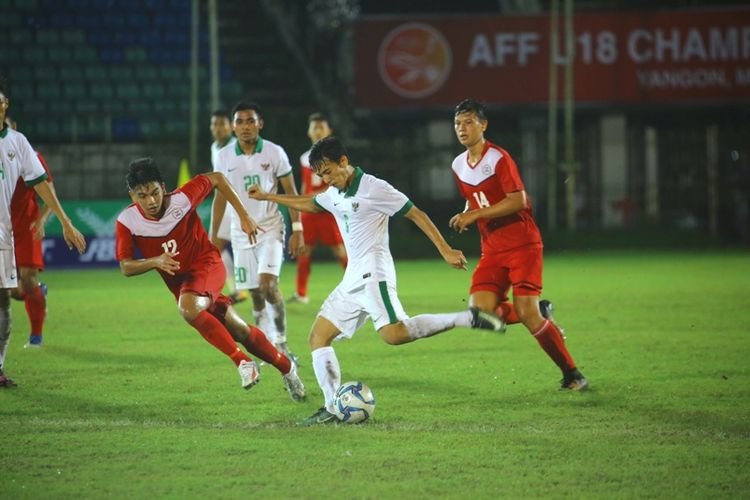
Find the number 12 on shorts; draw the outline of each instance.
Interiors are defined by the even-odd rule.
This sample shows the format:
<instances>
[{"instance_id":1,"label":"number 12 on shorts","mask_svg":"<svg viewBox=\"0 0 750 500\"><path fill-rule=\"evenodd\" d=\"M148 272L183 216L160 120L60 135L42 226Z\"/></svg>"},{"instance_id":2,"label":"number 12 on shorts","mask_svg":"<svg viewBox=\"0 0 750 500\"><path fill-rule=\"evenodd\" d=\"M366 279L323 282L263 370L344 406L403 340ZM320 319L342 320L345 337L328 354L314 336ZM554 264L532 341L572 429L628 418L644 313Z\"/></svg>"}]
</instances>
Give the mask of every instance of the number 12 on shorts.
<instances>
[{"instance_id":1,"label":"number 12 on shorts","mask_svg":"<svg viewBox=\"0 0 750 500\"><path fill-rule=\"evenodd\" d=\"M177 247L176 240L172 239L162 243L162 247L163 247L165 253L170 253L177 254Z\"/></svg>"}]
</instances>

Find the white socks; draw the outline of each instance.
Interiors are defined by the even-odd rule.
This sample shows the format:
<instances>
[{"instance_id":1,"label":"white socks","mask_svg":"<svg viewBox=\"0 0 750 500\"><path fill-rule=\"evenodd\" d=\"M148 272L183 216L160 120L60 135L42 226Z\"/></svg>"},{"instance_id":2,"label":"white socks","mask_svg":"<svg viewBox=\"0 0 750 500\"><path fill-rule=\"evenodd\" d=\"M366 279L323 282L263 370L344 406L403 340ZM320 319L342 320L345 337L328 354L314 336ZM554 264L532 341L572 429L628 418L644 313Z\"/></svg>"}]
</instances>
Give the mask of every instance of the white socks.
<instances>
[{"instance_id":1,"label":"white socks","mask_svg":"<svg viewBox=\"0 0 750 500\"><path fill-rule=\"evenodd\" d=\"M287 343L286 326L285 303L282 297L276 305L266 302L266 311L271 311L272 322L275 332L276 343Z\"/></svg>"},{"instance_id":2,"label":"white socks","mask_svg":"<svg viewBox=\"0 0 750 500\"><path fill-rule=\"evenodd\" d=\"M410 337L414 340L431 336L456 327L470 327L472 318L471 312L467 310L459 313L431 314L422 314L402 321L407 329Z\"/></svg>"},{"instance_id":3,"label":"white socks","mask_svg":"<svg viewBox=\"0 0 750 500\"><path fill-rule=\"evenodd\" d=\"M10 305L6 308L0 308L0 372L1 374L11 331L11 312Z\"/></svg>"},{"instance_id":4,"label":"white socks","mask_svg":"<svg viewBox=\"0 0 750 500\"><path fill-rule=\"evenodd\" d=\"M270 343L276 344L276 330L268 315L269 307L265 307L265 308L259 311L253 309L253 314L255 325L263 331Z\"/></svg>"},{"instance_id":5,"label":"white socks","mask_svg":"<svg viewBox=\"0 0 750 500\"><path fill-rule=\"evenodd\" d=\"M335 393L341 383L341 377L339 363L332 347L328 346L312 350L312 358L314 371L319 385L323 392L325 400L325 406L328 411L333 413L333 405Z\"/></svg>"}]
</instances>

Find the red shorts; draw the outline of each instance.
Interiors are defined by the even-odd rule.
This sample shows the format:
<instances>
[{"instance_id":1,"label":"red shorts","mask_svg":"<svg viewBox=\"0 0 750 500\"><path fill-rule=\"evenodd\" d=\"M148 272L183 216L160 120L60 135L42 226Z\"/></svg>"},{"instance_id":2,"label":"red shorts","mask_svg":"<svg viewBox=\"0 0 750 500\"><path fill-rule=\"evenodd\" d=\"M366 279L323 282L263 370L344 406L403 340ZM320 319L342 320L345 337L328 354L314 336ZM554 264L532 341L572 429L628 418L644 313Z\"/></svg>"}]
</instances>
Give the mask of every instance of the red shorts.
<instances>
[{"instance_id":1,"label":"red shorts","mask_svg":"<svg viewBox=\"0 0 750 500\"><path fill-rule=\"evenodd\" d=\"M472 278L470 294L480 291L488 291L497 294L501 302L508 301L508 291L512 285L514 296L540 296L542 288L543 249L538 245L531 245L499 253L482 255Z\"/></svg>"},{"instance_id":2,"label":"red shorts","mask_svg":"<svg viewBox=\"0 0 750 500\"><path fill-rule=\"evenodd\" d=\"M192 293L201 296L208 296L212 302L220 302L220 298L224 296L221 293L226 280L226 273L225 268L217 253L215 257L212 252L209 258L205 258L192 264L191 269L186 272L178 274L172 276L161 272L160 273L166 284L177 300L179 300L180 295L184 293Z\"/></svg>"},{"instance_id":3,"label":"red shorts","mask_svg":"<svg viewBox=\"0 0 750 500\"><path fill-rule=\"evenodd\" d=\"M329 212L322 212L320 213L301 213L301 222L303 225L303 236L305 245L312 246L319 242L326 246L335 246L343 244L343 240L340 233L334 217Z\"/></svg>"},{"instance_id":4,"label":"red shorts","mask_svg":"<svg viewBox=\"0 0 750 500\"><path fill-rule=\"evenodd\" d=\"M44 262L42 248L42 241L34 239L32 232L28 228L32 222L29 223L25 231L14 232L14 246L16 262L17 267L24 267L35 268L39 270L44 270Z\"/></svg>"}]
</instances>

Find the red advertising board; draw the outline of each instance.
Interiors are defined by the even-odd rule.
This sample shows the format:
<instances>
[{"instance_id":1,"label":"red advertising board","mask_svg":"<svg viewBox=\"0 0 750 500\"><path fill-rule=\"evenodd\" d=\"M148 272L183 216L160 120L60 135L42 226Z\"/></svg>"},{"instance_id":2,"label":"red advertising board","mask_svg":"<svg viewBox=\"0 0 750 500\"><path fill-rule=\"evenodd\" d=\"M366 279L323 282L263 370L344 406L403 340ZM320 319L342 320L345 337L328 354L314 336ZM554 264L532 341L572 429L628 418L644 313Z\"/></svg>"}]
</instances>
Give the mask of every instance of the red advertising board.
<instances>
[{"instance_id":1,"label":"red advertising board","mask_svg":"<svg viewBox=\"0 0 750 500\"><path fill-rule=\"evenodd\" d=\"M394 18L364 18L355 25L355 75L357 103L366 107L452 106L465 97L473 97L494 105L545 103L548 98L550 19L547 15L513 16ZM750 9L733 8L724 10L576 14L574 22L574 76L575 98L578 102L658 103L663 102L730 102L750 99ZM566 57L563 20L560 15L558 53L555 57L561 82Z\"/></svg>"}]
</instances>

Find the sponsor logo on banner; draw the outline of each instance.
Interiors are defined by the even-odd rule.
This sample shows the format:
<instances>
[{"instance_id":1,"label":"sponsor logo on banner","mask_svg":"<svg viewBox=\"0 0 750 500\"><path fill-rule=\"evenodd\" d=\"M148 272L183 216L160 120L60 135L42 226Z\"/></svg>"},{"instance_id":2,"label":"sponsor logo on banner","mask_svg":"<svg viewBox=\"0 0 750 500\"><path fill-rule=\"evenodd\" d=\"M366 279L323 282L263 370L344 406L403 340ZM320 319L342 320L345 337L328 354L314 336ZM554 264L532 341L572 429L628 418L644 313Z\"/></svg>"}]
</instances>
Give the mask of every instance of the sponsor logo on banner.
<instances>
[{"instance_id":1,"label":"sponsor logo on banner","mask_svg":"<svg viewBox=\"0 0 750 500\"><path fill-rule=\"evenodd\" d=\"M452 66L452 54L450 46L443 34L428 24L420 23L406 23L395 28L385 37L379 49L378 60L380 76L390 90L404 98L419 98L431 95L441 87L449 76Z\"/></svg>"},{"instance_id":2,"label":"sponsor logo on banner","mask_svg":"<svg viewBox=\"0 0 750 500\"><path fill-rule=\"evenodd\" d=\"M87 238L87 247L85 252L79 255L76 251L69 250L63 237L44 238L43 242L43 252L45 263L47 267L112 266L117 265L115 254L115 238L111 237L95 237Z\"/></svg>"}]
</instances>

